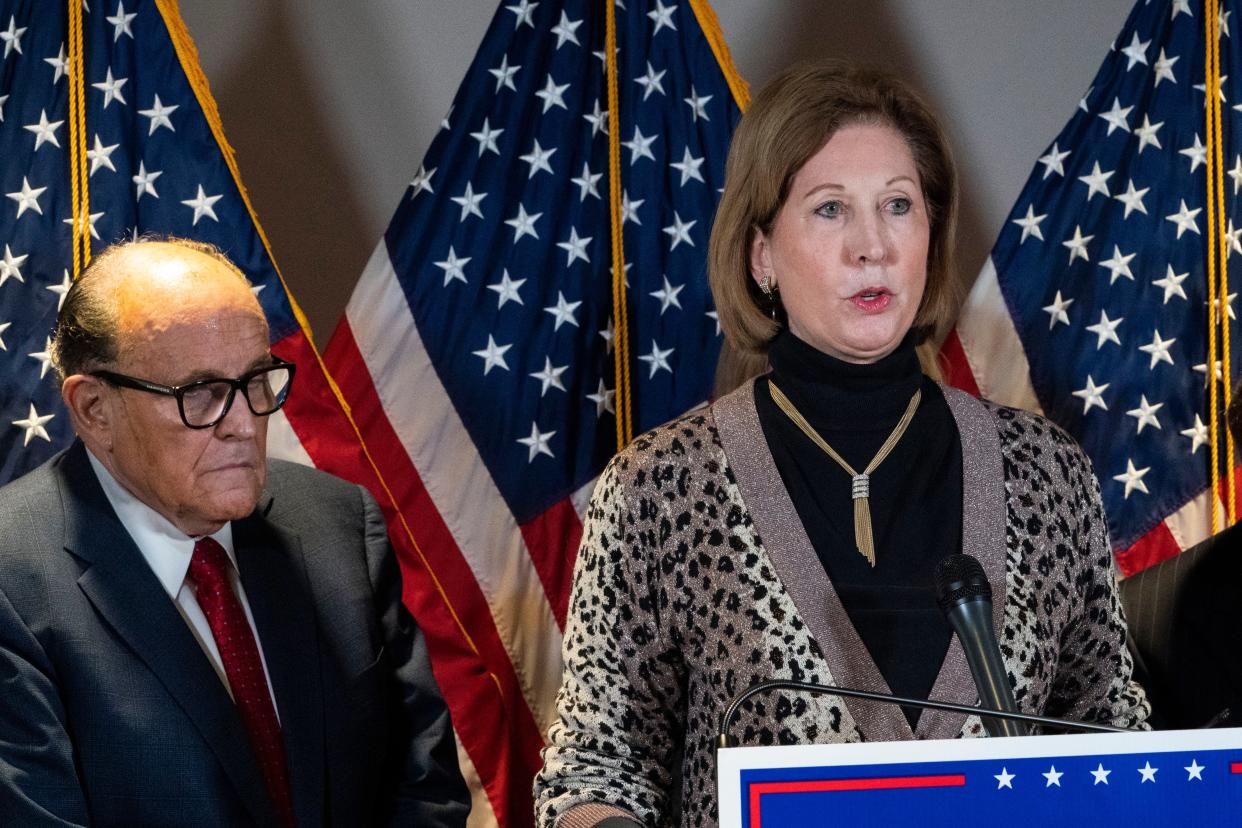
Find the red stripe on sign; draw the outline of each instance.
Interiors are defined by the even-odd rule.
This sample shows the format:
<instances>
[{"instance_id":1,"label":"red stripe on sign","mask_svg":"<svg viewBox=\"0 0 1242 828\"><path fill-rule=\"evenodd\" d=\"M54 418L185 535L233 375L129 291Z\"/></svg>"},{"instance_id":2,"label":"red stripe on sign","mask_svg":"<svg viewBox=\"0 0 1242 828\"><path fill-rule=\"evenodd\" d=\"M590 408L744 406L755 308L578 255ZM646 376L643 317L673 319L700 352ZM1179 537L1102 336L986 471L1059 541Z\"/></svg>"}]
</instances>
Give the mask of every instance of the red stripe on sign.
<instances>
[{"instance_id":1,"label":"red stripe on sign","mask_svg":"<svg viewBox=\"0 0 1242 828\"><path fill-rule=\"evenodd\" d=\"M534 519L519 526L559 628L563 631L566 619L574 564L582 532L582 524L571 500L566 497Z\"/></svg>"},{"instance_id":2,"label":"red stripe on sign","mask_svg":"<svg viewBox=\"0 0 1242 828\"><path fill-rule=\"evenodd\" d=\"M424 632L434 671L462 745L475 765L496 815L509 815L513 826L533 823L531 780L539 766L542 737L522 694L514 669L495 628L486 600L383 410L347 322L342 320L324 356L345 398L349 401L354 422L366 438L371 458L323 450L311 432L319 429L354 430L341 412L332 424L318 420L313 409L318 401L335 399L324 375L311 369L310 389L301 386L286 406L289 420L317 466L370 488L383 508L404 578L404 600ZM297 335L281 341L275 351L308 367L316 365L308 344ZM381 486L369 462L373 460L392 497Z\"/></svg>"},{"instance_id":3,"label":"red stripe on sign","mask_svg":"<svg viewBox=\"0 0 1242 828\"><path fill-rule=\"evenodd\" d=\"M761 828L761 817L760 798L765 795L778 794L924 788L957 787L965 786L967 777L963 774L904 777L886 777L851 779L809 780L782 782L751 783L748 789L751 828Z\"/></svg>"},{"instance_id":4,"label":"red stripe on sign","mask_svg":"<svg viewBox=\"0 0 1242 828\"><path fill-rule=\"evenodd\" d=\"M1116 559L1122 577L1128 577L1160 562L1179 554L1182 550L1166 524L1162 521L1128 548L1117 552Z\"/></svg>"},{"instance_id":5,"label":"red stripe on sign","mask_svg":"<svg viewBox=\"0 0 1242 828\"><path fill-rule=\"evenodd\" d=\"M944 381L949 385L960 389L977 397L981 396L980 391L963 346L955 328L949 334L942 345L939 354L939 361L944 374Z\"/></svg>"}]
</instances>

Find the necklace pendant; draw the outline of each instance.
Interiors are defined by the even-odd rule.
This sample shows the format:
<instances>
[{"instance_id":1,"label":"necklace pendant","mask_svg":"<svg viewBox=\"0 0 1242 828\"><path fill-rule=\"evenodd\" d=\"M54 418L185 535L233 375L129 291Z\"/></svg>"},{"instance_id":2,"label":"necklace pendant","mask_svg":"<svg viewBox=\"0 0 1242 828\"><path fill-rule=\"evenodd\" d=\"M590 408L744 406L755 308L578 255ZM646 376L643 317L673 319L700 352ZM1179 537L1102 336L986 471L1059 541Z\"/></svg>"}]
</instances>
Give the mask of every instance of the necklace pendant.
<instances>
[{"instance_id":1,"label":"necklace pendant","mask_svg":"<svg viewBox=\"0 0 1242 828\"><path fill-rule=\"evenodd\" d=\"M852 499L857 500L861 499L865 500L869 498L869 475L865 473L857 474L852 477Z\"/></svg>"}]
</instances>

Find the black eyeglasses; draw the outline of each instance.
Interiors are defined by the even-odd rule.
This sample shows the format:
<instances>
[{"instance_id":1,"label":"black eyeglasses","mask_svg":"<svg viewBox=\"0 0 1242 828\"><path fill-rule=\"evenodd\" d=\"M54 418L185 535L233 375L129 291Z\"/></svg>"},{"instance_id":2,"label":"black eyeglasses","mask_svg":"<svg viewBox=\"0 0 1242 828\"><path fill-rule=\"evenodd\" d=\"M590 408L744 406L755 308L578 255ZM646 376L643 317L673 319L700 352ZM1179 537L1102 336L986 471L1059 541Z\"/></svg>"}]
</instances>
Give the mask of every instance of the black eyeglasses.
<instances>
[{"instance_id":1,"label":"black eyeglasses","mask_svg":"<svg viewBox=\"0 0 1242 828\"><path fill-rule=\"evenodd\" d=\"M294 364L273 357L274 364L249 371L235 379L215 378L196 381L179 386L168 386L106 370L94 370L89 374L116 386L172 397L177 400L180 415L184 424L191 429L205 429L215 426L228 414L237 392L241 391L251 412L256 416L267 416L281 408L286 400L296 368Z\"/></svg>"}]
</instances>

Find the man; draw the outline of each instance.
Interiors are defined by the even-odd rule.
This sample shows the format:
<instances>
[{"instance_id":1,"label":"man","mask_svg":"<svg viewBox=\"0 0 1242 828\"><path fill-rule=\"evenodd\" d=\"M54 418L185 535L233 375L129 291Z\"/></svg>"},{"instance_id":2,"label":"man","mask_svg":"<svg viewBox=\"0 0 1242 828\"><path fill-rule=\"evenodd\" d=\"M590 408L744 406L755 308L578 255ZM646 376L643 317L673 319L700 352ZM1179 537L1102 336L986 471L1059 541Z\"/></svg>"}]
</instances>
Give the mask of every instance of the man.
<instances>
[{"instance_id":1,"label":"man","mask_svg":"<svg viewBox=\"0 0 1242 828\"><path fill-rule=\"evenodd\" d=\"M244 276L210 245L174 240L126 242L99 255L67 294L58 322L52 354L78 441L37 470L0 489L0 825L169 826L464 825L468 806L448 715L433 679L420 632L401 604L400 577L376 503L359 488L315 470L266 458L267 416L283 404L294 369L269 354L267 324Z\"/></svg>"}]
</instances>

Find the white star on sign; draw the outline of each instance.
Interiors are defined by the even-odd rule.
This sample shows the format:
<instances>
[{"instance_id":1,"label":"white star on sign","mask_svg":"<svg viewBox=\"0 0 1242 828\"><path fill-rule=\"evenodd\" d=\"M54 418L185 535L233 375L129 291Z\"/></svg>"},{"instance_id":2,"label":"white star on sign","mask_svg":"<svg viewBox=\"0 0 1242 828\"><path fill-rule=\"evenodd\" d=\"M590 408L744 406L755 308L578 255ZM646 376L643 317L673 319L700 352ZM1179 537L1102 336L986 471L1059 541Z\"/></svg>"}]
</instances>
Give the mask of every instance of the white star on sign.
<instances>
[{"instance_id":1,"label":"white star on sign","mask_svg":"<svg viewBox=\"0 0 1242 828\"><path fill-rule=\"evenodd\" d=\"M553 106L558 106L563 109L567 109L563 96L565 91L569 88L570 84L557 85L550 74L546 80L545 86L542 90L535 93L535 96L544 101L542 112L545 113Z\"/></svg>"},{"instance_id":2,"label":"white star on sign","mask_svg":"<svg viewBox=\"0 0 1242 828\"><path fill-rule=\"evenodd\" d=\"M597 418L602 416L605 411L615 414L614 400L615 394L615 390L607 389L601 377L598 382L598 389L596 393L586 395L587 398L596 404Z\"/></svg>"},{"instance_id":3,"label":"white star on sign","mask_svg":"<svg viewBox=\"0 0 1242 828\"><path fill-rule=\"evenodd\" d=\"M677 30L672 18L676 9L676 5L665 6L658 0L657 0L655 9L647 13L647 16L654 21L653 37L660 32L662 28L667 27L675 31Z\"/></svg>"},{"instance_id":4,"label":"white star on sign","mask_svg":"<svg viewBox=\"0 0 1242 828\"><path fill-rule=\"evenodd\" d=\"M513 301L520 305L525 305L519 294L520 288L528 279L511 280L506 268L502 272L502 278L500 282L486 286L490 290L495 291L498 295L498 310L503 307L506 302Z\"/></svg>"},{"instance_id":5,"label":"white star on sign","mask_svg":"<svg viewBox=\"0 0 1242 828\"><path fill-rule=\"evenodd\" d=\"M67 71L67 58L64 44L61 43L57 57L45 58L44 62L49 64L55 69L54 74L53 85L57 84L61 77L65 75Z\"/></svg>"},{"instance_id":6,"label":"white star on sign","mask_svg":"<svg viewBox=\"0 0 1242 828\"><path fill-rule=\"evenodd\" d=\"M680 186L685 186L687 182L693 179L704 182L700 169L705 162L705 157L693 158L688 146L684 150L682 161L670 163L670 167L677 170L681 173Z\"/></svg>"},{"instance_id":7,"label":"white star on sign","mask_svg":"<svg viewBox=\"0 0 1242 828\"><path fill-rule=\"evenodd\" d=\"M593 237L579 237L575 228L571 228L570 238L564 242L557 243L557 247L565 250L567 254L566 267L572 265L575 260L580 258L589 265L590 260L586 252L587 245L591 242Z\"/></svg>"},{"instance_id":8,"label":"white star on sign","mask_svg":"<svg viewBox=\"0 0 1242 828\"><path fill-rule=\"evenodd\" d=\"M1094 325L1087 326L1086 330L1096 334L1098 338L1097 345L1097 350L1101 349L1106 341L1111 341L1118 345L1122 344L1116 333L1117 327L1124 321L1124 317L1120 317L1115 320L1110 320L1107 316L1106 311L1101 310L1100 321Z\"/></svg>"},{"instance_id":9,"label":"white star on sign","mask_svg":"<svg viewBox=\"0 0 1242 828\"><path fill-rule=\"evenodd\" d=\"M568 370L568 365L558 367L552 365L550 358L545 357L545 366L541 371L529 373L529 376L538 380L541 382L541 398L544 396L549 388L556 388L562 391L566 390L560 378L563 373Z\"/></svg>"},{"instance_id":10,"label":"white star on sign","mask_svg":"<svg viewBox=\"0 0 1242 828\"><path fill-rule=\"evenodd\" d=\"M513 345L498 345L489 333L487 346L483 349L471 353L484 359L484 377L488 374L493 367L499 367L505 370L510 370L503 356Z\"/></svg>"},{"instance_id":11,"label":"white star on sign","mask_svg":"<svg viewBox=\"0 0 1242 828\"><path fill-rule=\"evenodd\" d=\"M705 110L706 104L712 99L713 95L703 96L698 96L693 85L691 87L691 97L684 99L684 102L692 109L692 118L696 124L699 117L702 117L706 121L711 121Z\"/></svg>"},{"instance_id":12,"label":"white star on sign","mask_svg":"<svg viewBox=\"0 0 1242 828\"><path fill-rule=\"evenodd\" d=\"M100 167L105 167L113 171L117 171L110 158L111 154L119 147L119 143L107 146L103 145L97 133L94 138L94 148L87 151L87 157L90 162L90 169L88 177L92 177Z\"/></svg>"},{"instance_id":13,"label":"white star on sign","mask_svg":"<svg viewBox=\"0 0 1242 828\"><path fill-rule=\"evenodd\" d=\"M1108 179L1113 175L1115 171L1102 172L1098 162L1094 162L1093 169L1091 174L1077 178L1088 186L1087 200L1089 202L1094 195L1098 193L1110 198L1111 194L1106 184Z\"/></svg>"},{"instance_id":14,"label":"white star on sign","mask_svg":"<svg viewBox=\"0 0 1242 828\"><path fill-rule=\"evenodd\" d=\"M468 216L473 215L483 219L483 212L478 208L482 200L487 197L487 193L474 193L471 182L467 182L465 190L461 196L449 199L461 207L461 212L459 223L464 222Z\"/></svg>"},{"instance_id":15,"label":"white star on sign","mask_svg":"<svg viewBox=\"0 0 1242 828\"><path fill-rule=\"evenodd\" d=\"M649 379L653 378L659 370L666 370L672 373L670 365L667 358L674 353L674 348L670 348L665 350L660 349L655 339L652 339L652 348L651 353L644 355L640 355L639 359L649 364L650 368Z\"/></svg>"},{"instance_id":16,"label":"white star on sign","mask_svg":"<svg viewBox=\"0 0 1242 828\"><path fill-rule=\"evenodd\" d=\"M675 209L674 214L674 224L667 227L663 228L663 232L669 235L671 240L670 251L675 250L679 243L684 242L694 248L694 243L689 234L690 229L697 223L697 220L692 220L688 222L683 222L680 218L679 214Z\"/></svg>"},{"instance_id":17,"label":"white star on sign","mask_svg":"<svg viewBox=\"0 0 1242 828\"><path fill-rule=\"evenodd\" d=\"M6 242L4 255L3 259L0 259L0 287L10 278L14 278L23 283L24 279L20 271L20 267L26 260L29 254L17 256L13 255L10 247Z\"/></svg>"},{"instance_id":18,"label":"white star on sign","mask_svg":"<svg viewBox=\"0 0 1242 828\"><path fill-rule=\"evenodd\" d=\"M1150 471L1150 467L1136 469L1131 459L1127 458L1127 469L1124 473L1113 476L1113 480L1124 483L1124 492L1123 499L1128 499L1129 495L1136 489L1145 494L1150 494L1142 478ZM1154 781L1154 776L1150 781Z\"/></svg>"},{"instance_id":19,"label":"white star on sign","mask_svg":"<svg viewBox=\"0 0 1242 828\"><path fill-rule=\"evenodd\" d=\"M632 166L639 160L645 157L654 161L654 156L650 148L653 143L657 140L659 134L654 134L649 137L643 136L640 129L635 125L633 140L626 142L622 142L622 145L628 148L631 152L631 157L630 162Z\"/></svg>"},{"instance_id":20,"label":"white star on sign","mask_svg":"<svg viewBox=\"0 0 1242 828\"><path fill-rule=\"evenodd\" d=\"M118 41L122 35L127 35L133 40L133 33L131 27L131 22L136 18L137 13L126 14L124 7L123 2L118 2L118 6L116 14L110 17L105 17L106 21L114 26L114 43Z\"/></svg>"},{"instance_id":21,"label":"white star on sign","mask_svg":"<svg viewBox=\"0 0 1242 828\"><path fill-rule=\"evenodd\" d=\"M1044 240L1039 224L1046 219L1047 214L1036 216L1033 210L1033 205L1028 205L1028 209L1024 218L1011 221L1022 228L1022 235L1019 244L1024 243L1029 236L1034 236L1041 241Z\"/></svg>"},{"instance_id":22,"label":"white star on sign","mask_svg":"<svg viewBox=\"0 0 1242 828\"><path fill-rule=\"evenodd\" d=\"M685 284L674 287L669 281L667 275L663 275L663 287L655 291L650 292L650 296L657 298L661 303L660 313L661 317L670 306L674 306L680 309L682 308L677 295L685 288Z\"/></svg>"},{"instance_id":23,"label":"white star on sign","mask_svg":"<svg viewBox=\"0 0 1242 828\"><path fill-rule=\"evenodd\" d=\"M1192 443L1191 451L1192 455L1196 453L1199 447L1205 444L1209 441L1209 430L1207 425L1203 423L1199 415L1196 412L1194 425L1180 432L1181 435L1191 439Z\"/></svg>"},{"instance_id":24,"label":"white star on sign","mask_svg":"<svg viewBox=\"0 0 1242 828\"><path fill-rule=\"evenodd\" d=\"M557 25L552 28L551 33L557 35L557 40L556 49L558 50L567 42L571 42L576 45L581 45L576 35L576 30L583 24L582 20L574 21L570 21L565 11L562 11L560 20Z\"/></svg>"},{"instance_id":25,"label":"white star on sign","mask_svg":"<svg viewBox=\"0 0 1242 828\"><path fill-rule=\"evenodd\" d=\"M1205 768L1205 766L1199 766L1196 759L1192 759L1192 765L1183 768L1188 772L1188 781L1195 780L1202 781L1202 772Z\"/></svg>"},{"instance_id":26,"label":"white star on sign","mask_svg":"<svg viewBox=\"0 0 1242 828\"><path fill-rule=\"evenodd\" d=\"M103 108L106 110L113 100L119 101L121 105L128 105L121 90L129 78L124 78L114 79L112 73L110 66L106 73L106 80L102 82L91 84L92 87L101 90L104 94L104 99Z\"/></svg>"},{"instance_id":27,"label":"white star on sign","mask_svg":"<svg viewBox=\"0 0 1242 828\"><path fill-rule=\"evenodd\" d=\"M1152 41L1140 42L1138 34L1134 32L1131 44L1120 51L1128 57L1127 71L1133 69L1135 65L1139 64L1148 65L1146 54L1146 49Z\"/></svg>"},{"instance_id":28,"label":"white star on sign","mask_svg":"<svg viewBox=\"0 0 1242 828\"><path fill-rule=\"evenodd\" d=\"M1155 783L1155 775L1159 768L1152 768L1149 761L1147 761L1144 768L1138 769L1138 771L1141 775L1141 779L1140 784L1147 782ZM1146 488L1142 490L1146 493Z\"/></svg>"},{"instance_id":29,"label":"white star on sign","mask_svg":"<svg viewBox=\"0 0 1242 828\"><path fill-rule=\"evenodd\" d=\"M1166 216L1166 220L1177 224L1177 238L1180 239L1184 231L1188 230L1192 231L1196 234L1200 234L1200 231L1195 220L1196 216L1202 211L1202 208L1189 209L1184 199L1181 199L1179 212Z\"/></svg>"},{"instance_id":30,"label":"white star on sign","mask_svg":"<svg viewBox=\"0 0 1242 828\"><path fill-rule=\"evenodd\" d=\"M1111 771L1103 768L1102 763L1099 763L1096 769L1090 772L1094 779L1093 786L1101 784L1108 785L1108 777Z\"/></svg>"},{"instance_id":31,"label":"white star on sign","mask_svg":"<svg viewBox=\"0 0 1242 828\"><path fill-rule=\"evenodd\" d=\"M508 10L514 13L516 17L515 30L525 24L535 28L531 16L534 10L539 4L538 2L530 2L530 0L520 0L517 4L504 7Z\"/></svg>"},{"instance_id":32,"label":"white star on sign","mask_svg":"<svg viewBox=\"0 0 1242 828\"><path fill-rule=\"evenodd\" d=\"M657 91L661 94L666 94L661 80L668 70L662 70L656 73L650 61L648 60L646 66L647 70L644 75L635 78L635 82L644 88L643 100L646 101L653 91Z\"/></svg>"},{"instance_id":33,"label":"white star on sign","mask_svg":"<svg viewBox=\"0 0 1242 828\"><path fill-rule=\"evenodd\" d=\"M1188 277L1189 273L1175 274L1171 265L1168 265L1165 278L1153 280L1153 285L1160 287L1164 290L1163 304L1167 304L1169 300L1172 296L1177 295L1183 299L1187 299L1187 295L1181 285L1184 280Z\"/></svg>"},{"instance_id":34,"label":"white star on sign","mask_svg":"<svg viewBox=\"0 0 1242 828\"><path fill-rule=\"evenodd\" d=\"M103 211L92 213L87 217L87 223L91 238L98 240L100 239L96 226L98 219L105 215ZM71 217L63 220L62 223L69 225L73 227L75 219Z\"/></svg>"},{"instance_id":35,"label":"white star on sign","mask_svg":"<svg viewBox=\"0 0 1242 828\"><path fill-rule=\"evenodd\" d=\"M1013 789L1012 781L1016 778L1016 775L1008 773L1006 768L1003 767L1001 773L993 776L998 780L998 789L1005 788Z\"/></svg>"},{"instance_id":36,"label":"white star on sign","mask_svg":"<svg viewBox=\"0 0 1242 828\"><path fill-rule=\"evenodd\" d=\"M1172 68L1179 59L1178 55L1167 59L1163 47L1153 67L1154 77L1153 88L1156 88L1162 80L1166 79L1175 84L1177 79L1173 76Z\"/></svg>"},{"instance_id":37,"label":"white star on sign","mask_svg":"<svg viewBox=\"0 0 1242 828\"><path fill-rule=\"evenodd\" d=\"M45 340L45 346L42 351L29 353L28 356L39 361L41 365L40 374L40 379L43 379L51 366L51 341L49 336Z\"/></svg>"},{"instance_id":38,"label":"white star on sign","mask_svg":"<svg viewBox=\"0 0 1242 828\"><path fill-rule=\"evenodd\" d=\"M46 110L43 110L38 123L26 125L23 128L35 134L34 152L37 152L44 143L49 143L58 148L60 147L55 131L63 124L64 120L49 122L46 115Z\"/></svg>"},{"instance_id":39,"label":"white star on sign","mask_svg":"<svg viewBox=\"0 0 1242 828\"><path fill-rule=\"evenodd\" d=\"M1193 145L1179 151L1179 153L1187 156L1191 162L1190 172L1194 172L1200 164L1206 164L1206 146L1202 144L1200 137L1196 133Z\"/></svg>"},{"instance_id":40,"label":"white star on sign","mask_svg":"<svg viewBox=\"0 0 1242 828\"><path fill-rule=\"evenodd\" d=\"M1113 255L1108 259L1101 262L1099 266L1110 270L1110 286L1120 277L1123 276L1133 281L1134 277L1129 266L1130 261L1134 259L1137 254L1133 253L1124 255L1120 252L1119 247L1115 245Z\"/></svg>"},{"instance_id":41,"label":"white star on sign","mask_svg":"<svg viewBox=\"0 0 1242 828\"><path fill-rule=\"evenodd\" d=\"M442 287L447 286L451 280L459 280L464 283L468 283L464 272L464 266L471 261L471 257L458 258L452 245L451 244L446 260L433 263L438 267L445 271L445 275Z\"/></svg>"},{"instance_id":42,"label":"white star on sign","mask_svg":"<svg viewBox=\"0 0 1242 828\"><path fill-rule=\"evenodd\" d=\"M1073 238L1062 242L1063 246L1067 247L1070 251L1068 265L1072 265L1076 258L1080 257L1089 263L1090 261L1086 247L1087 243L1094 239L1094 235L1083 236L1081 232L1081 227L1076 225Z\"/></svg>"},{"instance_id":43,"label":"white star on sign","mask_svg":"<svg viewBox=\"0 0 1242 828\"><path fill-rule=\"evenodd\" d=\"M558 297L556 305L543 308L545 312L553 315L555 319L554 331L558 330L563 323L569 323L578 328L578 323L573 312L583 303L581 301L573 302L567 302L561 291L558 291Z\"/></svg>"},{"instance_id":44,"label":"white star on sign","mask_svg":"<svg viewBox=\"0 0 1242 828\"><path fill-rule=\"evenodd\" d=\"M641 226L642 222L639 218L637 210L646 201L643 199L631 200L627 192L623 191L622 211L623 217L623 222L627 223L631 221L637 225Z\"/></svg>"},{"instance_id":45,"label":"white star on sign","mask_svg":"<svg viewBox=\"0 0 1242 828\"><path fill-rule=\"evenodd\" d=\"M156 198L160 198L154 186L154 181L162 175L162 171L153 171L149 172L145 170L145 163L140 160L140 167L137 175L132 176L132 180L136 188L136 194L135 201L140 200L144 194L150 194Z\"/></svg>"},{"instance_id":46,"label":"white star on sign","mask_svg":"<svg viewBox=\"0 0 1242 828\"><path fill-rule=\"evenodd\" d=\"M1148 425L1154 426L1158 430L1162 430L1162 426L1155 414L1163 407L1163 403L1158 403L1153 405L1148 402L1145 395L1141 395L1141 401L1139 406L1126 412L1127 416L1135 417L1137 421L1137 433L1141 434L1144 427Z\"/></svg>"},{"instance_id":47,"label":"white star on sign","mask_svg":"<svg viewBox=\"0 0 1242 828\"><path fill-rule=\"evenodd\" d=\"M1127 189L1125 193L1118 194L1113 197L1123 203L1125 207L1123 218L1128 218L1131 213L1136 210L1147 215L1147 211L1143 202L1143 197L1151 188L1136 189L1132 180L1127 181L1127 182Z\"/></svg>"},{"instance_id":48,"label":"white star on sign","mask_svg":"<svg viewBox=\"0 0 1242 828\"><path fill-rule=\"evenodd\" d=\"M206 216L218 222L218 218L214 211L213 205L223 197L222 195L207 196L201 184L199 184L195 198L179 202L193 209L194 215L192 224L196 225L199 219Z\"/></svg>"},{"instance_id":49,"label":"white star on sign","mask_svg":"<svg viewBox=\"0 0 1242 828\"><path fill-rule=\"evenodd\" d=\"M503 222L514 228L515 234L513 240L514 244L527 234L536 240L540 239L535 228L535 222L541 217L543 213L528 214L525 210L523 205L519 203L518 214L514 217Z\"/></svg>"},{"instance_id":50,"label":"white star on sign","mask_svg":"<svg viewBox=\"0 0 1242 828\"><path fill-rule=\"evenodd\" d=\"M1046 787L1056 786L1061 787L1060 779L1064 775L1063 772L1059 772L1055 769L1055 765L1050 765L1050 770L1041 774L1046 780Z\"/></svg>"},{"instance_id":51,"label":"white star on sign","mask_svg":"<svg viewBox=\"0 0 1242 828\"><path fill-rule=\"evenodd\" d=\"M63 271L62 280L59 284L46 286L45 289L52 292L58 296L58 312L64 302L65 298L73 283L66 267Z\"/></svg>"},{"instance_id":52,"label":"white star on sign","mask_svg":"<svg viewBox=\"0 0 1242 828\"><path fill-rule=\"evenodd\" d=\"M1055 141L1048 153L1038 159L1038 163L1044 164L1045 168L1042 178L1046 180L1054 172L1060 175L1064 176L1064 171L1063 162L1071 153L1070 149L1063 152L1059 151L1058 145Z\"/></svg>"},{"instance_id":53,"label":"white star on sign","mask_svg":"<svg viewBox=\"0 0 1242 828\"><path fill-rule=\"evenodd\" d=\"M0 31L0 41L4 41L4 59L8 57L13 50L22 55L21 42L21 37L27 31L27 27L20 28L16 28L15 21L15 15L11 15L9 25L7 31Z\"/></svg>"},{"instance_id":54,"label":"white star on sign","mask_svg":"<svg viewBox=\"0 0 1242 828\"><path fill-rule=\"evenodd\" d=\"M485 151L490 151L498 155L500 155L496 140L504 131L504 128L491 130L489 124L489 119L485 118L481 131L469 133L479 144L478 157L481 158Z\"/></svg>"},{"instance_id":55,"label":"white star on sign","mask_svg":"<svg viewBox=\"0 0 1242 828\"><path fill-rule=\"evenodd\" d=\"M1144 115L1144 122L1142 126L1135 129L1134 132L1139 138L1139 142L1137 153L1140 155L1147 146L1151 145L1159 149L1163 149L1156 134L1159 129L1164 125L1164 122L1159 122L1155 124L1151 124L1147 115Z\"/></svg>"},{"instance_id":56,"label":"white star on sign","mask_svg":"<svg viewBox=\"0 0 1242 828\"><path fill-rule=\"evenodd\" d=\"M558 150L554 147L545 151L536 138L533 148L529 153L518 157L529 165L528 180L533 177L540 171L545 171L550 174L554 174L549 162L550 157Z\"/></svg>"},{"instance_id":57,"label":"white star on sign","mask_svg":"<svg viewBox=\"0 0 1242 828\"><path fill-rule=\"evenodd\" d=\"M24 176L21 190L5 194L16 202L17 206L16 217L20 218L26 210L32 210L42 216L42 210L37 199L46 191L48 187L31 188L25 176Z\"/></svg>"},{"instance_id":58,"label":"white star on sign","mask_svg":"<svg viewBox=\"0 0 1242 828\"><path fill-rule=\"evenodd\" d=\"M1072 395L1084 400L1084 404L1083 415L1087 414L1092 406L1097 406L1106 411L1109 409L1103 399L1103 392L1107 390L1110 384L1106 383L1096 386L1091 375L1088 375L1086 386L1082 389L1077 390L1072 392Z\"/></svg>"},{"instance_id":59,"label":"white star on sign","mask_svg":"<svg viewBox=\"0 0 1242 828\"><path fill-rule=\"evenodd\" d=\"M598 191L597 183L603 174L592 174L589 168L589 164L584 161L582 173L580 177L572 178L570 182L580 187L580 203L584 201L587 195L591 195L599 199L600 195Z\"/></svg>"},{"instance_id":60,"label":"white star on sign","mask_svg":"<svg viewBox=\"0 0 1242 828\"><path fill-rule=\"evenodd\" d=\"M582 115L584 119L589 122L592 128L592 139L600 132L608 134L608 111L600 109L599 100L593 101L593 112Z\"/></svg>"},{"instance_id":61,"label":"white star on sign","mask_svg":"<svg viewBox=\"0 0 1242 828\"><path fill-rule=\"evenodd\" d=\"M1049 329L1052 330L1058 322L1069 325L1069 320L1067 312L1068 307L1075 301L1073 298L1063 299L1060 291L1058 290L1052 304L1041 308L1050 315L1050 320Z\"/></svg>"},{"instance_id":62,"label":"white star on sign","mask_svg":"<svg viewBox=\"0 0 1242 828\"><path fill-rule=\"evenodd\" d=\"M1099 117L1103 118L1109 125L1107 135L1111 136L1115 130L1120 128L1124 131L1129 132L1128 115L1134 107L1132 106L1122 108L1119 103L1119 99L1115 97L1112 109L1106 113L1099 113Z\"/></svg>"},{"instance_id":63,"label":"white star on sign","mask_svg":"<svg viewBox=\"0 0 1242 828\"><path fill-rule=\"evenodd\" d=\"M28 446L32 438L39 437L50 442L50 437L43 425L54 418L56 414L39 415L34 405L30 402L28 418L11 421L14 426L25 429L24 446Z\"/></svg>"},{"instance_id":64,"label":"white star on sign","mask_svg":"<svg viewBox=\"0 0 1242 828\"><path fill-rule=\"evenodd\" d=\"M530 436L525 438L518 438L517 442L528 447L529 451L528 463L532 462L538 454L545 454L550 457L555 457L548 445L549 440L558 432L554 430L542 433L538 430L536 422L532 422L532 428Z\"/></svg>"},{"instance_id":65,"label":"white star on sign","mask_svg":"<svg viewBox=\"0 0 1242 828\"><path fill-rule=\"evenodd\" d=\"M176 132L169 116L178 109L179 105L164 106L156 93L151 108L139 111L139 114L150 119L148 135L153 135L156 130L163 127L172 132Z\"/></svg>"},{"instance_id":66,"label":"white star on sign","mask_svg":"<svg viewBox=\"0 0 1242 828\"><path fill-rule=\"evenodd\" d=\"M521 68L521 66L510 66L508 62L507 54L502 57L502 62L499 67L487 70L498 80L494 91L498 94L502 87L506 87L512 90L516 91L516 87L513 81L514 76Z\"/></svg>"},{"instance_id":67,"label":"white star on sign","mask_svg":"<svg viewBox=\"0 0 1242 828\"><path fill-rule=\"evenodd\" d=\"M1158 329L1153 331L1153 341L1149 344L1138 347L1140 351L1150 354L1151 358L1149 369L1154 369L1157 363L1162 361L1174 366L1174 360L1168 352L1172 344L1176 342L1178 338L1162 339Z\"/></svg>"},{"instance_id":68,"label":"white star on sign","mask_svg":"<svg viewBox=\"0 0 1242 828\"><path fill-rule=\"evenodd\" d=\"M410 198L413 199L424 191L434 194L434 190L430 182L438 168L434 168L428 172L425 168L425 164L421 166L410 184L412 191Z\"/></svg>"}]
</instances>

